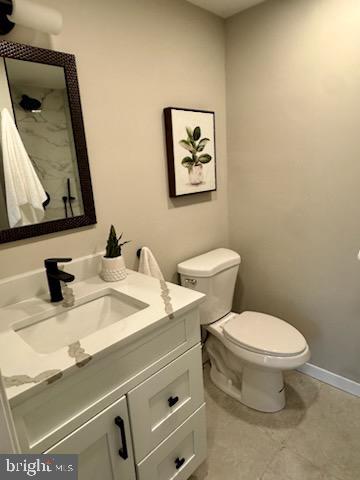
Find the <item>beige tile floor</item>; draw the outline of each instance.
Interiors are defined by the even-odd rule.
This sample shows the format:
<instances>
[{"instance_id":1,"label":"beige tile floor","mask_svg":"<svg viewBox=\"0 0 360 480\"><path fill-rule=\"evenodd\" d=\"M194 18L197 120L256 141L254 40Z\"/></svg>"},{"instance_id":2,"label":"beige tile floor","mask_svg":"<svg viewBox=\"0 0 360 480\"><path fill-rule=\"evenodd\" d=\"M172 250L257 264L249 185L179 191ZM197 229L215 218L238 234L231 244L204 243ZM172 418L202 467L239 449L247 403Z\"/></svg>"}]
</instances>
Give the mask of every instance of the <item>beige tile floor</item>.
<instances>
[{"instance_id":1,"label":"beige tile floor","mask_svg":"<svg viewBox=\"0 0 360 480\"><path fill-rule=\"evenodd\" d=\"M360 480L360 398L352 396L298 372L290 372L286 374L287 394L287 406L283 411L273 414L260 413L246 407L224 394L212 384L209 378L209 367L205 366L205 387L207 407L208 437L208 460L192 475L191 480Z\"/></svg>"}]
</instances>

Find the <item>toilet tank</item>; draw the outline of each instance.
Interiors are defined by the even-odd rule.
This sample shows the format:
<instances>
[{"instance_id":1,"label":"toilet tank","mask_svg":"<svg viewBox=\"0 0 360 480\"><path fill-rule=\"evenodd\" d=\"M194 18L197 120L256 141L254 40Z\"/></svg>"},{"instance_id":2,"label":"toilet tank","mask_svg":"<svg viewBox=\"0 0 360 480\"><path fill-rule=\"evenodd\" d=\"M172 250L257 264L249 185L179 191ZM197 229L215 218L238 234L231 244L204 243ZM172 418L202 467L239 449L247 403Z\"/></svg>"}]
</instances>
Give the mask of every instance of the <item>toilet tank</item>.
<instances>
[{"instance_id":1,"label":"toilet tank","mask_svg":"<svg viewBox=\"0 0 360 480\"><path fill-rule=\"evenodd\" d=\"M200 306L200 321L202 325L210 324L223 317L231 311L236 279L241 259L239 254L231 250L223 248L219 248L198 256L194 257L179 264L177 268L181 281L182 286L193 289L206 294L206 299Z\"/></svg>"}]
</instances>

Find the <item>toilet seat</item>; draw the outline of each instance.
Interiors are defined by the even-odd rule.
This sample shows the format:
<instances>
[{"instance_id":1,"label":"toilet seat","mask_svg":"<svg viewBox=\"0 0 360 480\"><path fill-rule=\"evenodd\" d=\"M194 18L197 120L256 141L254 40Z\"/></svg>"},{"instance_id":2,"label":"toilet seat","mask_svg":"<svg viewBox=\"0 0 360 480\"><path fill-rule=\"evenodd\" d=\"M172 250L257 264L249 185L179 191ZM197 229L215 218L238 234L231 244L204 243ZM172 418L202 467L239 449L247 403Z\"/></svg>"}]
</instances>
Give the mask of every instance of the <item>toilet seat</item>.
<instances>
[{"instance_id":1,"label":"toilet seat","mask_svg":"<svg viewBox=\"0 0 360 480\"><path fill-rule=\"evenodd\" d=\"M258 367L268 369L274 369L285 370L297 368L309 360L310 356L310 350L306 342L305 348L300 354L286 355L269 354L264 350L258 351L242 345L237 337L237 341L231 340L229 334L225 334L225 327L227 323L233 319L238 319L242 314L231 312L229 314L217 321L205 327L207 331L216 337L235 355L243 361ZM251 312L260 315L264 315L257 312Z\"/></svg>"},{"instance_id":2,"label":"toilet seat","mask_svg":"<svg viewBox=\"0 0 360 480\"><path fill-rule=\"evenodd\" d=\"M222 327L224 336L228 341L248 351L264 355L280 357L290 357L297 356L304 352L307 348L307 344L305 339L299 331L286 322L276 317L266 314L251 311L247 311L240 314L232 314Z\"/></svg>"}]
</instances>

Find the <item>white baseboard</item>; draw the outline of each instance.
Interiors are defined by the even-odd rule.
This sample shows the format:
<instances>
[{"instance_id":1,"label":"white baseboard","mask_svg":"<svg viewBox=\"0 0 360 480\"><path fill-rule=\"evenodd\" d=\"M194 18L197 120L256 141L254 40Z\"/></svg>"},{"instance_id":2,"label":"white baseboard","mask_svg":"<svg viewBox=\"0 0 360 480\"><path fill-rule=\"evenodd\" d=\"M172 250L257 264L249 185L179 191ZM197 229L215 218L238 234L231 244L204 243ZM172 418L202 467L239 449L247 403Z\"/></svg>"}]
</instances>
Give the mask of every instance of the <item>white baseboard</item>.
<instances>
[{"instance_id":1,"label":"white baseboard","mask_svg":"<svg viewBox=\"0 0 360 480\"><path fill-rule=\"evenodd\" d=\"M310 376L344 391L353 395L360 397L360 383L351 380L316 366L309 363L305 363L302 367L298 368L298 372L299 371Z\"/></svg>"}]
</instances>

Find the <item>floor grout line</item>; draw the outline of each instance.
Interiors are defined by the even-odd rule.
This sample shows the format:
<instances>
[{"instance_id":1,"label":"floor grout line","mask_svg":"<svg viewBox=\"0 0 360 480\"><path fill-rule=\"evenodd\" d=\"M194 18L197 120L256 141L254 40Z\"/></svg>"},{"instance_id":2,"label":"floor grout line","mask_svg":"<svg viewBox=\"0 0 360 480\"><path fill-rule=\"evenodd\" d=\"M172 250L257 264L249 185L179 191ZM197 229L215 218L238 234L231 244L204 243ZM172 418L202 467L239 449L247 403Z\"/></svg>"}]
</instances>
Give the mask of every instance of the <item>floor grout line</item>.
<instances>
[{"instance_id":1,"label":"floor grout line","mask_svg":"<svg viewBox=\"0 0 360 480\"><path fill-rule=\"evenodd\" d=\"M260 477L259 476L259 480L262 480L267 472L269 468L275 459L279 454L285 447L284 446L280 446L278 450L274 453L272 457L267 464L264 469Z\"/></svg>"},{"instance_id":2,"label":"floor grout line","mask_svg":"<svg viewBox=\"0 0 360 480\"><path fill-rule=\"evenodd\" d=\"M331 391L336 389L316 379L304 380L299 377L309 377L305 374L296 372L289 379L289 408L282 416L274 414L274 420L269 416L243 408L212 384L207 372L205 375L205 388L209 397L208 406L215 417L219 412L219 419L229 427L229 440L227 441L227 429L212 430L212 440L219 444L226 457L229 448L228 463L219 468L218 462L209 456L208 470L193 480L219 480L225 477L219 472L224 469L226 480L263 480L270 477L280 480L308 479L308 475L320 480L354 480L358 475L360 462L355 462L353 468L344 463L347 458L355 458L354 446L357 445L352 436L346 439L346 435L350 436L351 422L347 421L335 431L336 440L342 443L342 447L338 453L329 447L330 438L314 436L313 428L320 428L330 422L338 424L343 417L337 417L339 411L346 405L354 406L354 402L346 403L347 392L343 392L344 396L332 395ZM243 447L238 451L235 444L238 435L242 436ZM344 457L342 450L348 446L352 452ZM319 427L312 423L315 418L319 423ZM331 403L329 411L325 406ZM331 433L333 429L323 431ZM350 478L353 472L355 477Z\"/></svg>"}]
</instances>

